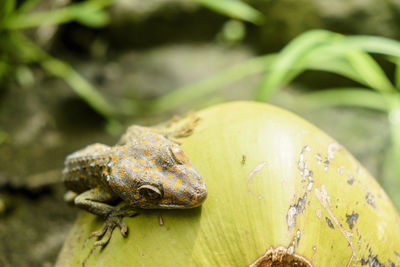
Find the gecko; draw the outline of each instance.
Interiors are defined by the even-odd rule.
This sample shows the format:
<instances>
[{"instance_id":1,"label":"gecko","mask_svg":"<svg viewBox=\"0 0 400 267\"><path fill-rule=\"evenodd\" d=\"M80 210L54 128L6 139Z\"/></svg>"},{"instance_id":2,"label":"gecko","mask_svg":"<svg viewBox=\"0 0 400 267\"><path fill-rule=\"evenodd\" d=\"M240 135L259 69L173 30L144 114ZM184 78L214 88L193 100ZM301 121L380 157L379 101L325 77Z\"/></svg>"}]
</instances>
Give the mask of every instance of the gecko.
<instances>
[{"instance_id":1,"label":"gecko","mask_svg":"<svg viewBox=\"0 0 400 267\"><path fill-rule=\"evenodd\" d=\"M105 221L101 229L92 233L89 237L96 237L100 240L95 242L91 254L96 247L103 247L107 245L115 228L119 226L122 236L127 237L128 229L122 219L124 217L137 215L141 209L186 209L198 207L203 203L207 195L207 189L203 178L199 172L177 143L171 139L190 135L197 119L191 120L190 125L179 125L175 119L170 122L158 127L151 128L134 125L130 127L114 147L98 143L95 143L73 153L66 158L63 173L63 180L68 190L65 196L65 200L72 203L76 206L96 215L103 217Z\"/></svg>"}]
</instances>

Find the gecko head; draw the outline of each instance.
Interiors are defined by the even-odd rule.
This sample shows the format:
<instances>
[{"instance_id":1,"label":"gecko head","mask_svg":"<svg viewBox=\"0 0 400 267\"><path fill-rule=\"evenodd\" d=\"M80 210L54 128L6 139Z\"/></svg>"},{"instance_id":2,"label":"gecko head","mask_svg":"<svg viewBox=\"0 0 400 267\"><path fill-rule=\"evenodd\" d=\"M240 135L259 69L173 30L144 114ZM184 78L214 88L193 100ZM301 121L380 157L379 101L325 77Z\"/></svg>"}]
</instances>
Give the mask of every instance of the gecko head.
<instances>
[{"instance_id":1,"label":"gecko head","mask_svg":"<svg viewBox=\"0 0 400 267\"><path fill-rule=\"evenodd\" d=\"M149 209L187 209L199 206L203 203L207 195L207 189L203 178L190 160L178 145L166 139L159 143L154 145L154 141L143 147L143 151L137 154L138 160L134 163L137 168L124 168L128 172L133 169L136 169L136 173L127 174L135 180L132 192L133 195L128 198L134 201L134 205L140 208ZM138 168L137 162L143 164ZM138 169L142 170L139 174Z\"/></svg>"}]
</instances>

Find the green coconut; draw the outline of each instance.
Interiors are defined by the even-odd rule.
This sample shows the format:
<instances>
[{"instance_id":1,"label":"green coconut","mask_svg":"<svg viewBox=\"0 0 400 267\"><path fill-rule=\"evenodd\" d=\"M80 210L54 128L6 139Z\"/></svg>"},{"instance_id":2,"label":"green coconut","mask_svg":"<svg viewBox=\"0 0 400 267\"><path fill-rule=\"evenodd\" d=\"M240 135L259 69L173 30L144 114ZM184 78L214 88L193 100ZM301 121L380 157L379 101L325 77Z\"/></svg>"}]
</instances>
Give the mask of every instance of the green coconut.
<instances>
[{"instance_id":1,"label":"green coconut","mask_svg":"<svg viewBox=\"0 0 400 267\"><path fill-rule=\"evenodd\" d=\"M289 265L304 266L400 266L400 218L386 194L371 175L338 143L319 129L295 115L270 105L250 102L233 102L208 108L197 113L201 120L190 136L181 139L183 149L203 176L208 187L208 197L201 207L189 210L148 210L135 217L123 218L130 231L125 239L116 229L109 243L105 248L96 250L88 260L87 266L285 266ZM85 242L90 233L100 228L103 221L90 213L82 212L73 227L58 258L56 266L80 266L89 253L95 240Z\"/></svg>"}]
</instances>

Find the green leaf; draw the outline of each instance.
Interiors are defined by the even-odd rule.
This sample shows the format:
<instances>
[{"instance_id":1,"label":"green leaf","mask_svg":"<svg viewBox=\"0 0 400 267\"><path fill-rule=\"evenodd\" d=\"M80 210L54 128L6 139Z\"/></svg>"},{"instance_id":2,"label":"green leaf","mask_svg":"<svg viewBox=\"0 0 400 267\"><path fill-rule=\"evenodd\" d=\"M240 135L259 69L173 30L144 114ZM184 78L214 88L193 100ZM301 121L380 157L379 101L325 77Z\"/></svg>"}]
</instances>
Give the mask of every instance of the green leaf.
<instances>
[{"instance_id":1,"label":"green leaf","mask_svg":"<svg viewBox=\"0 0 400 267\"><path fill-rule=\"evenodd\" d=\"M196 0L194 1L216 12L220 13L229 17L246 21L256 24L261 24L263 17L262 13L257 10L244 2L237 0Z\"/></svg>"},{"instance_id":2,"label":"green leaf","mask_svg":"<svg viewBox=\"0 0 400 267\"><path fill-rule=\"evenodd\" d=\"M372 53L376 53L391 56L400 57L400 42L395 40L382 37L372 36L348 36L344 41L345 45L349 45L355 48L357 48L366 52Z\"/></svg>"},{"instance_id":3,"label":"green leaf","mask_svg":"<svg viewBox=\"0 0 400 267\"><path fill-rule=\"evenodd\" d=\"M6 62L2 60L0 60L0 86L1 84L5 78L5 77L8 72L10 68L9 64Z\"/></svg>"},{"instance_id":4,"label":"green leaf","mask_svg":"<svg viewBox=\"0 0 400 267\"><path fill-rule=\"evenodd\" d=\"M114 107L109 103L106 100L97 90L69 65L62 61L52 57L42 50L27 38L20 34L14 36L20 40L15 43L19 44L18 48L26 59L39 64L49 73L64 80L74 91L78 95L92 107L97 112L109 120L112 120L116 113Z\"/></svg>"},{"instance_id":5,"label":"green leaf","mask_svg":"<svg viewBox=\"0 0 400 267\"><path fill-rule=\"evenodd\" d=\"M391 131L392 151L395 163L395 170L397 178L397 185L400 185L400 129L400 95L395 95L397 96L390 99L390 110L388 115L390 126ZM396 203L400 203L400 195L398 194L394 194ZM395 185L395 189L399 187Z\"/></svg>"},{"instance_id":6,"label":"green leaf","mask_svg":"<svg viewBox=\"0 0 400 267\"><path fill-rule=\"evenodd\" d=\"M364 80L349 62L342 57L332 54L320 50L320 53L315 52L310 55L307 60L308 62L307 67L312 70L321 71L331 72L349 78L362 84Z\"/></svg>"},{"instance_id":7,"label":"green leaf","mask_svg":"<svg viewBox=\"0 0 400 267\"><path fill-rule=\"evenodd\" d=\"M346 53L346 57L355 69L370 87L378 91L384 92L388 93L395 92L395 89L391 83L382 69L372 57L366 53L357 50L353 50Z\"/></svg>"},{"instance_id":8,"label":"green leaf","mask_svg":"<svg viewBox=\"0 0 400 267\"><path fill-rule=\"evenodd\" d=\"M327 31L320 30L310 31L303 34L293 40L277 55L274 61L271 65L270 70L265 76L260 86L257 91L256 100L260 101L264 101L273 93L281 87L288 83L307 68L307 56L314 51L316 47L318 47L335 38L340 36Z\"/></svg>"},{"instance_id":9,"label":"green leaf","mask_svg":"<svg viewBox=\"0 0 400 267\"><path fill-rule=\"evenodd\" d=\"M39 3L43 1L44 0L25 0L18 9L18 13L22 14L30 11Z\"/></svg>"},{"instance_id":10,"label":"green leaf","mask_svg":"<svg viewBox=\"0 0 400 267\"><path fill-rule=\"evenodd\" d=\"M10 14L15 10L16 2L15 0L3 0L1 1L0 1L0 24L1 24L5 22L1 22L3 20Z\"/></svg>"},{"instance_id":11,"label":"green leaf","mask_svg":"<svg viewBox=\"0 0 400 267\"><path fill-rule=\"evenodd\" d=\"M80 23L89 27L102 27L108 24L110 20L109 14L104 11L100 10L96 12L94 12L86 13L81 16L77 16L75 19Z\"/></svg>"},{"instance_id":12,"label":"green leaf","mask_svg":"<svg viewBox=\"0 0 400 267\"><path fill-rule=\"evenodd\" d=\"M190 85L179 88L157 99L149 104L149 107L152 112L163 112L180 106L183 104L208 95L216 91L222 87L251 75L265 71L274 59L275 55L271 54L265 56L257 57L222 71L206 79Z\"/></svg>"},{"instance_id":13,"label":"green leaf","mask_svg":"<svg viewBox=\"0 0 400 267\"><path fill-rule=\"evenodd\" d=\"M82 21L88 25L92 24L96 26L100 25L104 25L104 23L108 22L108 16L99 12L105 7L113 3L115 0L92 0L67 6L62 8L48 11L37 12L30 14L22 13L9 17L4 25L0 25L0 28L13 29L21 29L37 27L43 25L52 25L65 23L74 20ZM87 15L87 19L83 18Z\"/></svg>"},{"instance_id":14,"label":"green leaf","mask_svg":"<svg viewBox=\"0 0 400 267\"><path fill-rule=\"evenodd\" d=\"M398 90L400 90L400 58L398 59L396 59L396 63L394 64L396 64L395 73L395 85Z\"/></svg>"},{"instance_id":15,"label":"green leaf","mask_svg":"<svg viewBox=\"0 0 400 267\"><path fill-rule=\"evenodd\" d=\"M8 138L8 136L7 132L4 132L6 131L0 129L0 144L4 143Z\"/></svg>"},{"instance_id":16,"label":"green leaf","mask_svg":"<svg viewBox=\"0 0 400 267\"><path fill-rule=\"evenodd\" d=\"M324 31L312 31L303 34L296 38L279 53L278 57L272 67L273 71L267 74L258 92L257 100L262 100L294 78L303 71L309 69L332 72L347 77L376 90L384 92L393 92L395 89L382 69L370 55L359 49L365 49L371 52L380 53L387 53L391 55L397 55L400 51L400 47L397 42L391 42L387 39L382 39L349 37ZM368 41L368 45L361 45L362 40ZM318 39L316 33L327 38ZM384 45L376 45L381 40Z\"/></svg>"},{"instance_id":17,"label":"green leaf","mask_svg":"<svg viewBox=\"0 0 400 267\"><path fill-rule=\"evenodd\" d=\"M97 90L80 75L75 71L72 67L65 63L49 56L40 62L39 63L46 71L53 75L61 78L83 99L100 114L109 119L112 118L115 113L114 109L103 97Z\"/></svg>"},{"instance_id":18,"label":"green leaf","mask_svg":"<svg viewBox=\"0 0 400 267\"><path fill-rule=\"evenodd\" d=\"M334 88L322 90L307 94L299 99L300 103L303 105L313 109L316 108L321 108L331 106L354 106L372 109L387 112L389 107L385 98L382 94L369 90L365 88L356 88L350 87L348 88Z\"/></svg>"},{"instance_id":19,"label":"green leaf","mask_svg":"<svg viewBox=\"0 0 400 267\"><path fill-rule=\"evenodd\" d=\"M329 71L349 78L373 89L384 92L393 92L395 89L384 72L374 59L368 54L348 44L344 41L332 42L328 42L324 45L310 52L307 60L306 67L314 70Z\"/></svg>"}]
</instances>

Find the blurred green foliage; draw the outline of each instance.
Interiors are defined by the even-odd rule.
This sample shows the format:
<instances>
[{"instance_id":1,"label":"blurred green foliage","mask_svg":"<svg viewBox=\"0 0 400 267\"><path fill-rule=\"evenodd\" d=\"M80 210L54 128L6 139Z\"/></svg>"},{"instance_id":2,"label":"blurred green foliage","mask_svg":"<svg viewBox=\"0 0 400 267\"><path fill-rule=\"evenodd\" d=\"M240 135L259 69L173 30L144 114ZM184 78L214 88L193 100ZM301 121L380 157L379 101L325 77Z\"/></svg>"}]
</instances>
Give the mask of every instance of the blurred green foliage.
<instances>
[{"instance_id":1,"label":"blurred green foliage","mask_svg":"<svg viewBox=\"0 0 400 267\"><path fill-rule=\"evenodd\" d=\"M259 24L263 22L263 14L251 6L242 1L238 0L194 0L195 2L204 6L212 10L221 14L232 18L250 22L255 24Z\"/></svg>"},{"instance_id":2,"label":"blurred green foliage","mask_svg":"<svg viewBox=\"0 0 400 267\"><path fill-rule=\"evenodd\" d=\"M89 0L45 10L39 6L45 1L41 0L29 0L19 3L15 0L2 0L0 6L0 86L10 79L14 79L23 87L27 87L35 81L30 68L31 64L38 64L49 74L64 80L75 92L79 96L108 121L107 128L111 133L119 132L119 124L116 119L116 115L123 112L112 105L87 81L67 63L51 56L38 45L23 34L23 30L52 25L52 26L74 21L78 22L89 27L102 27L108 24L110 17L104 9L118 0ZM199 4L229 17L259 24L262 20L262 14L244 2L237 0L193 0ZM230 28L235 26L241 30L241 24L233 22ZM230 38L241 38L241 36L230 36ZM234 33L238 32L237 28Z\"/></svg>"},{"instance_id":3,"label":"blurred green foliage","mask_svg":"<svg viewBox=\"0 0 400 267\"><path fill-rule=\"evenodd\" d=\"M23 30L37 27L60 24L72 21L76 21L87 26L94 27L101 27L105 25L109 22L109 16L103 9L112 3L116 0L91 0L59 7L50 10L42 11L36 11L43 0L27 0L18 5L16 0L3 0L0 4L0 86L5 83L7 79L15 79L23 86L30 83L33 77L30 67L33 64L38 64L51 75L62 79L84 100L95 110L109 120L110 123L115 125L114 116L115 112L113 107L97 92L93 86L89 83L68 64L51 56L40 47L23 34Z\"/></svg>"}]
</instances>

